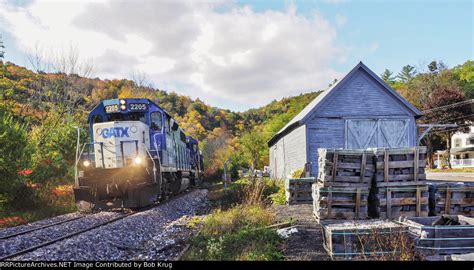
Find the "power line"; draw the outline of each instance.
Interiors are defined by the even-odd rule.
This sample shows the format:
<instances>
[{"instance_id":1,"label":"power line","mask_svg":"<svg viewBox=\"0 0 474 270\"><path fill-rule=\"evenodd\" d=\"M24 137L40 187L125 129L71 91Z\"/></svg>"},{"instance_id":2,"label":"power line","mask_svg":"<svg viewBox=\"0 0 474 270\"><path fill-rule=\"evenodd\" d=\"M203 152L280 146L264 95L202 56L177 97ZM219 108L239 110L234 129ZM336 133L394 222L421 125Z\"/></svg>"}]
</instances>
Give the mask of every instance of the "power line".
<instances>
[{"instance_id":1,"label":"power line","mask_svg":"<svg viewBox=\"0 0 474 270\"><path fill-rule=\"evenodd\" d=\"M441 130L433 131L428 132L428 134L434 134L446 132L455 131L460 129L461 128L471 126L472 124L467 123L465 124L461 124L457 126L459 127L453 128L449 128Z\"/></svg>"},{"instance_id":2,"label":"power line","mask_svg":"<svg viewBox=\"0 0 474 270\"><path fill-rule=\"evenodd\" d=\"M474 104L474 99L469 99L471 100L466 100L464 101L451 104L434 108L427 110L423 111L423 113L428 113L439 110L443 109L447 109L456 107L465 105Z\"/></svg>"}]
</instances>

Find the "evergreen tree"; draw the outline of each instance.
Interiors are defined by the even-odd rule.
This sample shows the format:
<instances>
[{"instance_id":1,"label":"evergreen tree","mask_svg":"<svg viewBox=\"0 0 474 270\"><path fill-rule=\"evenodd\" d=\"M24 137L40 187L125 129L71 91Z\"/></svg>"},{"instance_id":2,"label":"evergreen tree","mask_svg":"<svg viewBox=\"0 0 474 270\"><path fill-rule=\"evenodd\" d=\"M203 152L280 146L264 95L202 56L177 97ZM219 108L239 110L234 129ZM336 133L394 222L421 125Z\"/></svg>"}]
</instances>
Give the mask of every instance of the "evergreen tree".
<instances>
[{"instance_id":1,"label":"evergreen tree","mask_svg":"<svg viewBox=\"0 0 474 270\"><path fill-rule=\"evenodd\" d=\"M391 70L386 69L385 70L381 75L382 80L384 80L387 84L391 85L395 83L395 78L393 76L393 72L389 71Z\"/></svg>"},{"instance_id":2,"label":"evergreen tree","mask_svg":"<svg viewBox=\"0 0 474 270\"><path fill-rule=\"evenodd\" d=\"M407 65L402 68L401 72L398 73L397 78L403 83L407 83L413 79L415 77L416 73L415 67L414 67L410 65Z\"/></svg>"}]
</instances>

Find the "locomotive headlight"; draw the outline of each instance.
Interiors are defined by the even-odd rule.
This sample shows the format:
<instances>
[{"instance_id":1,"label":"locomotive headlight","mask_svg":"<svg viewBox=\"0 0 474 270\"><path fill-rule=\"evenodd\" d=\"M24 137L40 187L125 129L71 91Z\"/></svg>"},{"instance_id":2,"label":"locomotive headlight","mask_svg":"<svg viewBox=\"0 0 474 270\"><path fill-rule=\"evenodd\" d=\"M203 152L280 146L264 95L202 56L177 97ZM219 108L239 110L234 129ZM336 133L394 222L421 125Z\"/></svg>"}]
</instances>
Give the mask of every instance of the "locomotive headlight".
<instances>
[{"instance_id":1,"label":"locomotive headlight","mask_svg":"<svg viewBox=\"0 0 474 270\"><path fill-rule=\"evenodd\" d=\"M126 103L126 101L122 99L121 101L120 99L120 104L123 105L127 104Z\"/></svg>"},{"instance_id":2,"label":"locomotive headlight","mask_svg":"<svg viewBox=\"0 0 474 270\"><path fill-rule=\"evenodd\" d=\"M90 161L86 160L83 162L84 167L85 166L86 167L90 166Z\"/></svg>"},{"instance_id":3,"label":"locomotive headlight","mask_svg":"<svg viewBox=\"0 0 474 270\"><path fill-rule=\"evenodd\" d=\"M141 157L137 157L134 159L134 163L137 165L141 164L142 162L143 161Z\"/></svg>"},{"instance_id":4,"label":"locomotive headlight","mask_svg":"<svg viewBox=\"0 0 474 270\"><path fill-rule=\"evenodd\" d=\"M126 105L122 105L120 106L121 110L126 110Z\"/></svg>"}]
</instances>

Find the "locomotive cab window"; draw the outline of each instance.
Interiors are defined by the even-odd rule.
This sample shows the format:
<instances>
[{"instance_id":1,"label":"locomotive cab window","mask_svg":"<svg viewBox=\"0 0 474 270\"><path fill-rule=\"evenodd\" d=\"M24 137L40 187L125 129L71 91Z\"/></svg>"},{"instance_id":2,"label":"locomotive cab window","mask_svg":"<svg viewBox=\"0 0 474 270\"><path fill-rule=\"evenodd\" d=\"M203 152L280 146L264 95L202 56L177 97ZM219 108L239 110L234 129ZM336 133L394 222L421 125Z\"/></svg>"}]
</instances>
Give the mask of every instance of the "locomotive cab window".
<instances>
[{"instance_id":1,"label":"locomotive cab window","mask_svg":"<svg viewBox=\"0 0 474 270\"><path fill-rule=\"evenodd\" d=\"M151 113L151 129L154 131L161 131L162 127L162 116L161 112L158 111L156 112Z\"/></svg>"},{"instance_id":2,"label":"locomotive cab window","mask_svg":"<svg viewBox=\"0 0 474 270\"><path fill-rule=\"evenodd\" d=\"M102 123L103 121L103 119L101 115L94 115L92 119L92 122L93 124L98 123Z\"/></svg>"},{"instance_id":3,"label":"locomotive cab window","mask_svg":"<svg viewBox=\"0 0 474 270\"><path fill-rule=\"evenodd\" d=\"M139 121L145 123L146 123L146 118L144 113L131 113L128 118L128 120L133 121Z\"/></svg>"},{"instance_id":4,"label":"locomotive cab window","mask_svg":"<svg viewBox=\"0 0 474 270\"><path fill-rule=\"evenodd\" d=\"M108 115L109 121L123 121L125 120L125 116L123 114L117 113L113 113L115 114L110 114Z\"/></svg>"},{"instance_id":5,"label":"locomotive cab window","mask_svg":"<svg viewBox=\"0 0 474 270\"><path fill-rule=\"evenodd\" d=\"M186 143L186 136L182 130L180 130L180 138L182 142Z\"/></svg>"}]
</instances>

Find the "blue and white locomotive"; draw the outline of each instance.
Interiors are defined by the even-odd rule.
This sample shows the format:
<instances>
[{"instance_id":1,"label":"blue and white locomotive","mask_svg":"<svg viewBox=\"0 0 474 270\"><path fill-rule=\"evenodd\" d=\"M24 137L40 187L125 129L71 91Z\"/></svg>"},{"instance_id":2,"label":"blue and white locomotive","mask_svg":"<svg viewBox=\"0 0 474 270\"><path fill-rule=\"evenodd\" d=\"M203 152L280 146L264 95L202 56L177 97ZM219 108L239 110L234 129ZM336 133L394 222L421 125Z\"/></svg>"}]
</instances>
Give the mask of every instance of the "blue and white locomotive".
<instances>
[{"instance_id":1,"label":"blue and white locomotive","mask_svg":"<svg viewBox=\"0 0 474 270\"><path fill-rule=\"evenodd\" d=\"M131 98L105 100L98 104L90 113L88 118L90 133L90 142L78 149L79 155L76 164L76 179L74 191L76 203L81 210L91 209L120 208L140 208L168 198L179 193L192 186L197 186L201 183L203 168L203 161L197 140L185 134L176 121L162 108L148 99Z\"/></svg>"}]
</instances>

